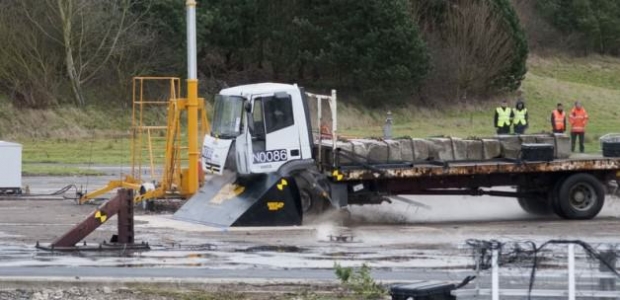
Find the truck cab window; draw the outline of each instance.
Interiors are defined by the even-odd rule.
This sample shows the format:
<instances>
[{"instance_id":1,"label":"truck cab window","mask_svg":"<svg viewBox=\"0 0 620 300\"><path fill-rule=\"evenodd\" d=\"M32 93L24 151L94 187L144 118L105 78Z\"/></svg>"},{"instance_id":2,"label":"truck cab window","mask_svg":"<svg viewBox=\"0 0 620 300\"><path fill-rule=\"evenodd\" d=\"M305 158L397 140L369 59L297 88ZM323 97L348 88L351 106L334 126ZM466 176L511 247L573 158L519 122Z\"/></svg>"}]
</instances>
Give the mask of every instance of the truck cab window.
<instances>
[{"instance_id":1,"label":"truck cab window","mask_svg":"<svg viewBox=\"0 0 620 300\"><path fill-rule=\"evenodd\" d=\"M257 98L254 102L253 110L252 115L254 124L254 131L252 135L254 137L260 138L264 139L265 131L265 127L263 115L263 98Z\"/></svg>"},{"instance_id":2,"label":"truck cab window","mask_svg":"<svg viewBox=\"0 0 620 300\"><path fill-rule=\"evenodd\" d=\"M265 118L266 132L269 133L294 125L293 111L292 106L292 102L290 96L286 97L269 97L264 99Z\"/></svg>"}]
</instances>

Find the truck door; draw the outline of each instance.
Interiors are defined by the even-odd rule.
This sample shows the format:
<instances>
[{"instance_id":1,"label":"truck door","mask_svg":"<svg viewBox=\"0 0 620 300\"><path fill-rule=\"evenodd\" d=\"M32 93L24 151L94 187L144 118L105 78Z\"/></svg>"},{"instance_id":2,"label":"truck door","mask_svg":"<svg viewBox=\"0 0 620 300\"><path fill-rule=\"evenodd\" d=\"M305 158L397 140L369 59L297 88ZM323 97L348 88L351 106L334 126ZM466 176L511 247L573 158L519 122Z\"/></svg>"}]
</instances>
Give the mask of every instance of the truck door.
<instances>
[{"instance_id":1,"label":"truck door","mask_svg":"<svg viewBox=\"0 0 620 300\"><path fill-rule=\"evenodd\" d=\"M291 96L286 93L277 93L271 96L263 96L254 99L254 109L253 113L254 123L254 134L252 138L252 148L251 169L252 173L264 173L275 172L281 166L289 160L301 159L299 131L296 127Z\"/></svg>"}]
</instances>

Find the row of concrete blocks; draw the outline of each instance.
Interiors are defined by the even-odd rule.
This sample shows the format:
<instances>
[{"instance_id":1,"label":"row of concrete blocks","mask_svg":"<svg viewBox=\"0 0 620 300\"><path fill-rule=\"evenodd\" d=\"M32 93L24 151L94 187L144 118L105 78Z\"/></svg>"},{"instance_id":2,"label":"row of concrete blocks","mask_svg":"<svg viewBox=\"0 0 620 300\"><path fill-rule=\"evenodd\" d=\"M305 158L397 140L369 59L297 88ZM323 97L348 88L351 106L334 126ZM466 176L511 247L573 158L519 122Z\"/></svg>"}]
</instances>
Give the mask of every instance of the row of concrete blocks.
<instances>
[{"instance_id":1,"label":"row of concrete blocks","mask_svg":"<svg viewBox=\"0 0 620 300\"><path fill-rule=\"evenodd\" d=\"M471 139L449 138L430 138L426 139L414 138L387 140L359 139L353 139L346 141L337 141L337 147L343 149L345 153L354 153L357 159L366 159L371 162L382 163L405 162L429 160L450 161L485 160L500 158L507 158L514 159L519 158L522 144L550 144L554 146L555 158L567 158L570 154L570 139L564 135L507 135L490 138ZM345 156L341 156L340 162L344 164L351 163L356 159L350 159ZM331 146L330 142L324 141L323 145Z\"/></svg>"}]
</instances>

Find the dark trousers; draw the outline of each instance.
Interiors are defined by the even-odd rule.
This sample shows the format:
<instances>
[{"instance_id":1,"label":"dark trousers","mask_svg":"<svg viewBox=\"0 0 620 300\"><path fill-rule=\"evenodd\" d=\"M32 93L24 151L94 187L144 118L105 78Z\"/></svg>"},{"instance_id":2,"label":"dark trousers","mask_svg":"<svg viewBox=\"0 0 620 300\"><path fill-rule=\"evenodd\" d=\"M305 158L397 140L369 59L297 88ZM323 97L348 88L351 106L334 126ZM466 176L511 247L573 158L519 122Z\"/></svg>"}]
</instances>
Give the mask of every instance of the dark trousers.
<instances>
[{"instance_id":1,"label":"dark trousers","mask_svg":"<svg viewBox=\"0 0 620 300\"><path fill-rule=\"evenodd\" d=\"M582 154L584 151L584 137L585 133L583 132L571 132L571 152L574 152L575 150L575 145L576 139L578 136L579 140L579 149Z\"/></svg>"},{"instance_id":2,"label":"dark trousers","mask_svg":"<svg viewBox=\"0 0 620 300\"><path fill-rule=\"evenodd\" d=\"M514 125L514 133L517 134L524 134L527 127L527 125Z\"/></svg>"},{"instance_id":3,"label":"dark trousers","mask_svg":"<svg viewBox=\"0 0 620 300\"><path fill-rule=\"evenodd\" d=\"M510 134L510 127L511 126L507 125L502 127L497 127L497 134Z\"/></svg>"},{"instance_id":4,"label":"dark trousers","mask_svg":"<svg viewBox=\"0 0 620 300\"><path fill-rule=\"evenodd\" d=\"M565 133L565 130L555 130L554 128L553 133L561 133L561 134Z\"/></svg>"}]
</instances>

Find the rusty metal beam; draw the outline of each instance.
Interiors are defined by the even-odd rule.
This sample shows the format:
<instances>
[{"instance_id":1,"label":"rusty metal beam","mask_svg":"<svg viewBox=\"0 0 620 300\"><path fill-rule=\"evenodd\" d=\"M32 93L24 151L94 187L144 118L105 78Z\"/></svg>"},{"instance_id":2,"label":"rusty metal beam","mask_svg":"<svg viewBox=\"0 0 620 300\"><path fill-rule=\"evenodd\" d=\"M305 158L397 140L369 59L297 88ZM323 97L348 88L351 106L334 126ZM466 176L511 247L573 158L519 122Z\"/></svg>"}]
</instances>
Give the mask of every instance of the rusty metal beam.
<instances>
[{"instance_id":1,"label":"rusty metal beam","mask_svg":"<svg viewBox=\"0 0 620 300\"><path fill-rule=\"evenodd\" d=\"M370 180L396 178L421 178L455 176L468 176L501 174L571 172L578 171L616 171L620 170L620 159L611 159L602 158L598 159L560 160L548 162L518 162L496 161L466 162L468 163L449 162L442 166L430 164L418 164L407 167L399 167L381 168L381 173L365 168L344 168L338 171L343 175L338 181ZM330 170L327 177L332 177Z\"/></svg>"},{"instance_id":2,"label":"rusty metal beam","mask_svg":"<svg viewBox=\"0 0 620 300\"><path fill-rule=\"evenodd\" d=\"M121 212L118 223L119 227L119 242L124 243L133 243L133 190L120 189L115 197L103 204L92 213L84 220L80 223L76 225L66 233L57 239L51 245L51 249L60 248L73 247L79 242L94 231L100 226L115 215ZM127 242L120 242L121 238Z\"/></svg>"}]
</instances>

